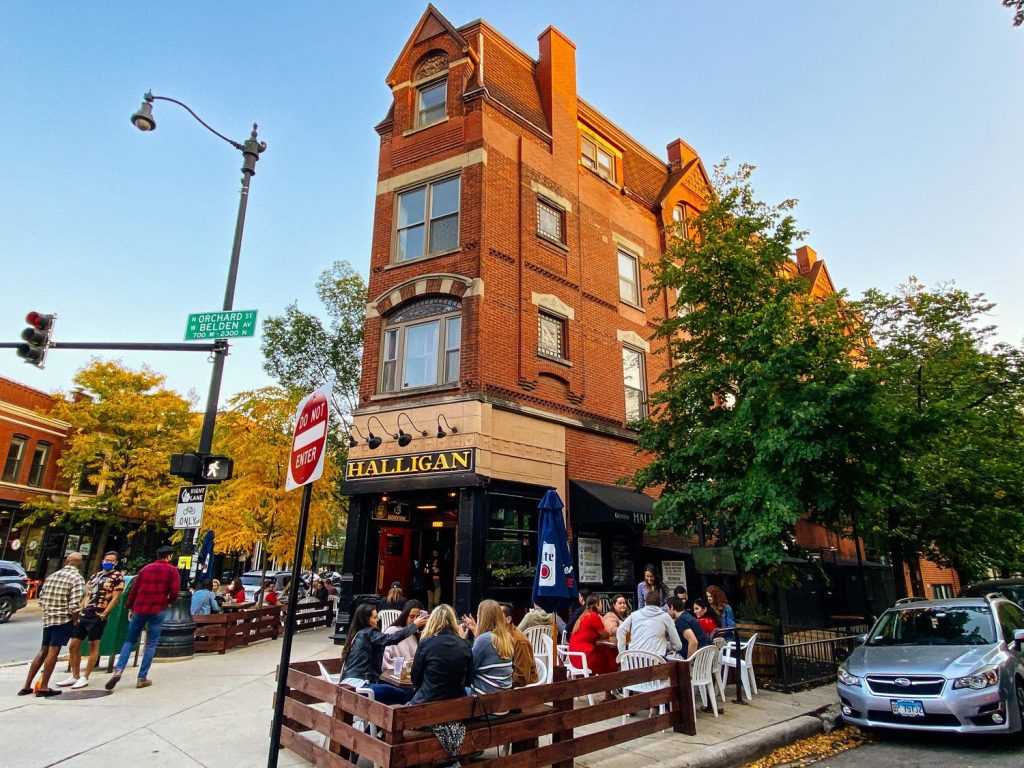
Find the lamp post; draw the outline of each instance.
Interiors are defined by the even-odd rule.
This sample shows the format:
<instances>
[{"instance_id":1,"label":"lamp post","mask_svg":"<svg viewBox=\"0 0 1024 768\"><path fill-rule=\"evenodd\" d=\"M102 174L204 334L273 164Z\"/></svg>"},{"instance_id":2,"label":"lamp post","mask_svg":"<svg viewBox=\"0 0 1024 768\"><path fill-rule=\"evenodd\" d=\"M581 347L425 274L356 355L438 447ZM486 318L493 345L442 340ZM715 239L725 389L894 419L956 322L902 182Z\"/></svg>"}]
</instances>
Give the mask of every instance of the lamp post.
<instances>
[{"instance_id":1,"label":"lamp post","mask_svg":"<svg viewBox=\"0 0 1024 768\"><path fill-rule=\"evenodd\" d=\"M243 159L240 196L228 273L222 308L226 312L232 309L251 178L254 174L257 161L267 145L257 139L257 126L254 122L249 138L240 143L218 132L205 122L187 105L173 98L155 95L148 90L140 107L130 118L133 125L141 131L148 132L156 130L156 122L153 116L154 101L166 101L180 106L207 130L242 153ZM157 655L165 658L188 657L192 656L194 623L191 618L189 595L187 588L188 570L182 570L181 592L166 622ZM228 352L228 341L218 340L219 348L213 352L213 366L201 431L198 452L202 457L211 453L225 358ZM192 554L196 529L188 529L184 533L182 551L186 554ZM163 636L167 636L168 642L163 643Z\"/></svg>"}]
</instances>

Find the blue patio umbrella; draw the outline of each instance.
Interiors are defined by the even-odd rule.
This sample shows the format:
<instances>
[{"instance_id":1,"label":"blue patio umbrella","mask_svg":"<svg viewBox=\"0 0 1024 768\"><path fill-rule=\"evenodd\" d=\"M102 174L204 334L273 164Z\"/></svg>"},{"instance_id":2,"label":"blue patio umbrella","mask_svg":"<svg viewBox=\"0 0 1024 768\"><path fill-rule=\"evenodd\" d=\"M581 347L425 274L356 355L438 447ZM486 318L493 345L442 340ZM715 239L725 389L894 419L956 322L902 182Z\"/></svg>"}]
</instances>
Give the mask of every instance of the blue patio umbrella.
<instances>
[{"instance_id":1,"label":"blue patio umbrella","mask_svg":"<svg viewBox=\"0 0 1024 768\"><path fill-rule=\"evenodd\" d=\"M204 536L197 559L197 578L204 579L210 578L211 572L213 566L214 544L214 534L212 530L208 530Z\"/></svg>"},{"instance_id":2,"label":"blue patio umbrella","mask_svg":"<svg viewBox=\"0 0 1024 768\"><path fill-rule=\"evenodd\" d=\"M532 602L548 611L556 611L575 604L578 599L578 588L573 560L568 544L562 511L563 504L556 491L548 490L539 504L538 539L538 558L532 593Z\"/></svg>"}]
</instances>

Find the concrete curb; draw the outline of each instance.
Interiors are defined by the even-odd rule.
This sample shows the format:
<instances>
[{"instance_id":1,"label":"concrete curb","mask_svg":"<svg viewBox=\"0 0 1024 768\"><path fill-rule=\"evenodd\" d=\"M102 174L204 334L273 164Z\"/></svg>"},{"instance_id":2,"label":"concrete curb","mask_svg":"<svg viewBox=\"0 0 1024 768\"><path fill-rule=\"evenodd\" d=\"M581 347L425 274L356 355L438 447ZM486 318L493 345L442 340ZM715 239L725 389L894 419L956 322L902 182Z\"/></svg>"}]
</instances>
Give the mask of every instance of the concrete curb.
<instances>
[{"instance_id":1,"label":"concrete curb","mask_svg":"<svg viewBox=\"0 0 1024 768\"><path fill-rule=\"evenodd\" d=\"M822 721L816 716L804 715L705 748L674 760L659 763L659 768L733 768L764 756L773 750L811 736L821 733L823 729Z\"/></svg>"}]
</instances>

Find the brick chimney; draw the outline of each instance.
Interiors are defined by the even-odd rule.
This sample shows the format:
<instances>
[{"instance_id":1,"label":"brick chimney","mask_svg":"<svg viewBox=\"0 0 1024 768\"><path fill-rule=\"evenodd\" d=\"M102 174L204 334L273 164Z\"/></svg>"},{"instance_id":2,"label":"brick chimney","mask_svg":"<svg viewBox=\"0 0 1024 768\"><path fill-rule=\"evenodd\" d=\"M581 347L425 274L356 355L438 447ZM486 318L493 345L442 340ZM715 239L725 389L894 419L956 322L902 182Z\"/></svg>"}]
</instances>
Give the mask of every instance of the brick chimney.
<instances>
[{"instance_id":1,"label":"brick chimney","mask_svg":"<svg viewBox=\"0 0 1024 768\"><path fill-rule=\"evenodd\" d=\"M680 169L698 157L697 152L687 143L679 138L667 144L668 159L672 172Z\"/></svg>"},{"instance_id":2,"label":"brick chimney","mask_svg":"<svg viewBox=\"0 0 1024 768\"><path fill-rule=\"evenodd\" d=\"M539 60L535 70L543 106L552 135L557 140L573 138L572 145L575 154L575 144L577 113L575 44L553 26L549 26L539 37Z\"/></svg>"},{"instance_id":3,"label":"brick chimney","mask_svg":"<svg viewBox=\"0 0 1024 768\"><path fill-rule=\"evenodd\" d=\"M805 245L800 247L796 250L796 257L800 273L802 274L807 273L816 262L817 258L816 252L809 246Z\"/></svg>"}]
</instances>

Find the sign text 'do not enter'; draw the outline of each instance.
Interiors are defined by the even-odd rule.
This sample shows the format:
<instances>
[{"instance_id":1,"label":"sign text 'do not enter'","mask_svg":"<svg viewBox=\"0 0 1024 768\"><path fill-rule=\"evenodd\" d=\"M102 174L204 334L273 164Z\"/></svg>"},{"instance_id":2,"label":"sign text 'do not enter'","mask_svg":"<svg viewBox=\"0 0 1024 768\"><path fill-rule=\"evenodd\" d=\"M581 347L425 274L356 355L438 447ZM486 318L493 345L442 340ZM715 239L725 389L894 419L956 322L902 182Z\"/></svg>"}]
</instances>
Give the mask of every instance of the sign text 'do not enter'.
<instances>
[{"instance_id":1,"label":"sign text 'do not enter'","mask_svg":"<svg viewBox=\"0 0 1024 768\"><path fill-rule=\"evenodd\" d=\"M321 390L316 390L300 408L295 428L289 462L291 487L299 487L315 480L322 474L327 431L329 406L326 396Z\"/></svg>"}]
</instances>

